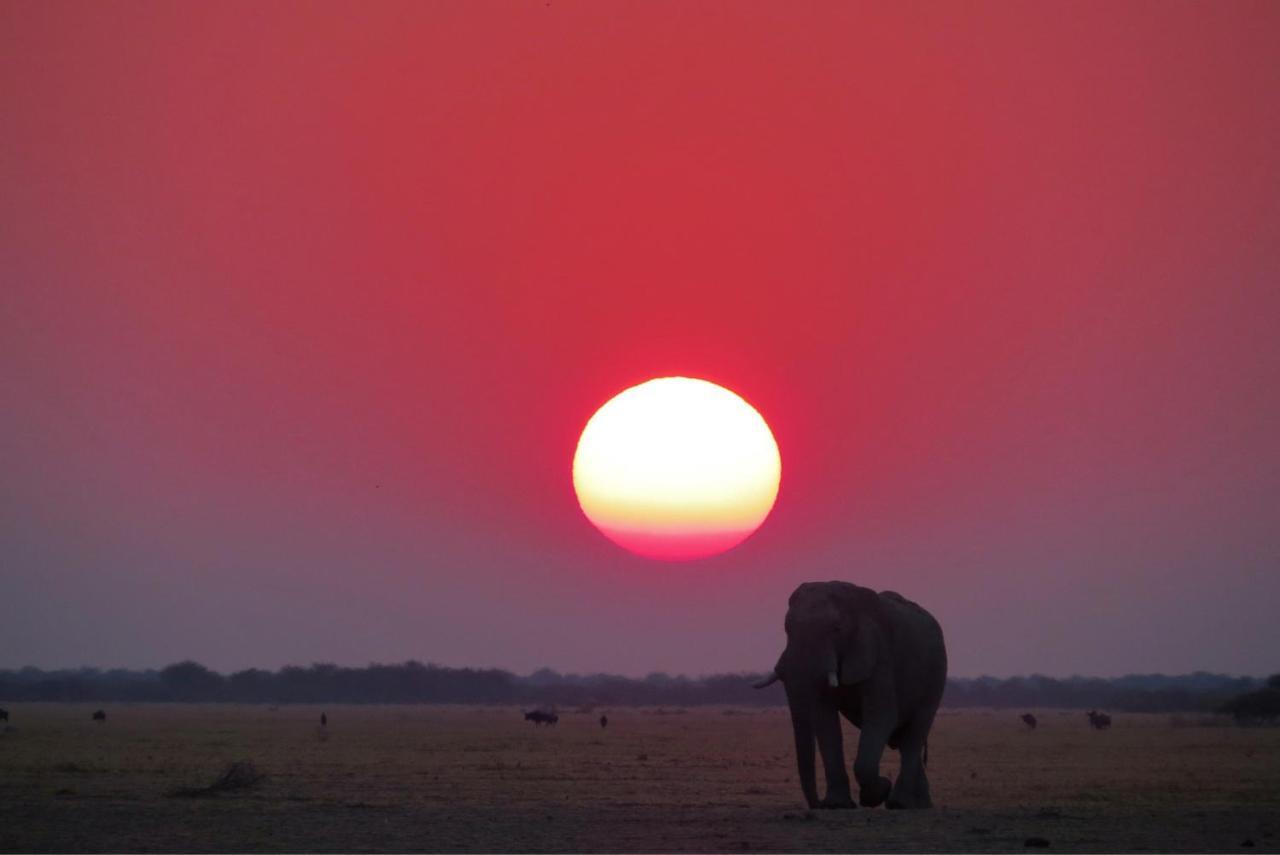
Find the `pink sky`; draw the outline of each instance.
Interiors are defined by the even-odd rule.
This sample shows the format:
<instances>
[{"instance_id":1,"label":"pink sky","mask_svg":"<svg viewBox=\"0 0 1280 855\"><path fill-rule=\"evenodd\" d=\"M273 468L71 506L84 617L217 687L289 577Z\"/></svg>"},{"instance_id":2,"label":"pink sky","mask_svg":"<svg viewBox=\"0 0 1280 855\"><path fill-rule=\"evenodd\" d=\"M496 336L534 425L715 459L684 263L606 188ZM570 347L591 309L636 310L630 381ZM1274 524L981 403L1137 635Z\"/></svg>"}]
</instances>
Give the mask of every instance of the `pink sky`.
<instances>
[{"instance_id":1,"label":"pink sky","mask_svg":"<svg viewBox=\"0 0 1280 855\"><path fill-rule=\"evenodd\" d=\"M0 666L157 666L189 656L217 669L373 660L632 673L765 669L777 656L786 597L799 581L836 578L898 591L930 608L944 625L954 673L1275 672L1280 636L1280 346L1280 5L1272 3L867 4L535 2L522 3L3 3L0 22ZM771 424L782 454L782 488L773 514L747 543L715 559L668 565L626 554L590 527L575 503L569 466L579 432L596 407L628 385L666 374L706 377L744 395Z\"/></svg>"}]
</instances>

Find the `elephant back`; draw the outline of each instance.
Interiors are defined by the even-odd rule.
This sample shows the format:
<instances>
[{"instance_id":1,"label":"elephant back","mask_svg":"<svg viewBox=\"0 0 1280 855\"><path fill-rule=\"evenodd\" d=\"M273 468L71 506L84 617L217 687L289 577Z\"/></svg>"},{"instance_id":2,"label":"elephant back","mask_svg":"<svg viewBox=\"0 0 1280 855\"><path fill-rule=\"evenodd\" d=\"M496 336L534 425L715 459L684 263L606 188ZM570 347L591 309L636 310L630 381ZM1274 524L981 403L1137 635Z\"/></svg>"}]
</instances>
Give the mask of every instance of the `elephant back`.
<instances>
[{"instance_id":1,"label":"elephant back","mask_svg":"<svg viewBox=\"0 0 1280 855\"><path fill-rule=\"evenodd\" d=\"M906 598L894 591L886 591L879 592L879 596L893 605L907 608L932 621L935 620L929 612L917 603Z\"/></svg>"}]
</instances>

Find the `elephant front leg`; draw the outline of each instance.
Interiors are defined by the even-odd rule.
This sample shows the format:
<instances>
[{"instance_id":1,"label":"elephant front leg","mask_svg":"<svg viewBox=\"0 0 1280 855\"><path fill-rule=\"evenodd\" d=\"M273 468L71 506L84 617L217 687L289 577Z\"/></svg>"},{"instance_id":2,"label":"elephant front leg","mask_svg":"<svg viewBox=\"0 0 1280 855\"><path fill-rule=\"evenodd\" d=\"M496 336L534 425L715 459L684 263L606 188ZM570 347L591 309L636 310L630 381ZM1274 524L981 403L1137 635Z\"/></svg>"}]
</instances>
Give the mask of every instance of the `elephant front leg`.
<instances>
[{"instance_id":1,"label":"elephant front leg","mask_svg":"<svg viewBox=\"0 0 1280 855\"><path fill-rule=\"evenodd\" d=\"M820 703L815 713L815 724L818 746L822 756L827 784L827 792L819 807L826 808L856 808L851 796L849 776L846 770L843 748L843 739L838 712L835 707Z\"/></svg>"},{"instance_id":2,"label":"elephant front leg","mask_svg":"<svg viewBox=\"0 0 1280 855\"><path fill-rule=\"evenodd\" d=\"M854 773L860 789L859 798L860 804L866 807L874 807L883 803L889 796L893 782L879 774L879 767L888 736L887 732L864 728L861 734L854 766Z\"/></svg>"},{"instance_id":3,"label":"elephant front leg","mask_svg":"<svg viewBox=\"0 0 1280 855\"><path fill-rule=\"evenodd\" d=\"M815 744L816 736L814 728L813 700L787 685L787 697L791 715L799 780L807 804L811 809L819 807L816 784L815 765Z\"/></svg>"}]
</instances>

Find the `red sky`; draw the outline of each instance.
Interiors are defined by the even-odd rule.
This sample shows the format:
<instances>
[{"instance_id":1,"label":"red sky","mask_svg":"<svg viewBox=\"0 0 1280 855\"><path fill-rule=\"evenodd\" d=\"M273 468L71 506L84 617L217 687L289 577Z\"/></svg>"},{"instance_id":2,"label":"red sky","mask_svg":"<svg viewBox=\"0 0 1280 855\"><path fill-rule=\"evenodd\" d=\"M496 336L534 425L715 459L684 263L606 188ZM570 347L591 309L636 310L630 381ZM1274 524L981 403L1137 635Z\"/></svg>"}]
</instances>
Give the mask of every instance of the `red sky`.
<instances>
[{"instance_id":1,"label":"red sky","mask_svg":"<svg viewBox=\"0 0 1280 855\"><path fill-rule=\"evenodd\" d=\"M765 669L777 656L786 597L799 581L836 578L899 591L934 611L948 636L953 673L1275 672L1280 635L1280 344L1280 5L1272 3L532 3L11 3L0 12L0 666L156 666L190 656L216 668L378 660L633 673ZM598 534L576 508L569 466L579 431L598 405L631 384L668 373L704 377L739 392L769 420L782 451L783 484L773 515L749 542L716 559L674 566L627 555Z\"/></svg>"}]
</instances>

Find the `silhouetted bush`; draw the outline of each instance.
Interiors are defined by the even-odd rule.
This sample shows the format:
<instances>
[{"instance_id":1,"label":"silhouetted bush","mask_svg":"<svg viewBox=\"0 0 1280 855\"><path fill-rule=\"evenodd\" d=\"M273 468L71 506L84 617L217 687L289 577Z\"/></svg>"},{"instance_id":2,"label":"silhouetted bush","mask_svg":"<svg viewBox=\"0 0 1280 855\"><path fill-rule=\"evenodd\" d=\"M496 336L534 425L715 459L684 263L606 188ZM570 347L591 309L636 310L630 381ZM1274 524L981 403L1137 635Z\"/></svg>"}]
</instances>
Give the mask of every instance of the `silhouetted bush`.
<instances>
[{"instance_id":1,"label":"silhouetted bush","mask_svg":"<svg viewBox=\"0 0 1280 855\"><path fill-rule=\"evenodd\" d=\"M1264 688L1239 695L1221 706L1218 711L1232 715L1239 724L1274 724L1280 720L1280 674L1270 676Z\"/></svg>"},{"instance_id":2,"label":"silhouetted bush","mask_svg":"<svg viewBox=\"0 0 1280 855\"><path fill-rule=\"evenodd\" d=\"M227 681L220 675L193 661L185 661L168 666L161 670L159 675L160 681L172 699L182 701L205 700L221 700Z\"/></svg>"}]
</instances>

